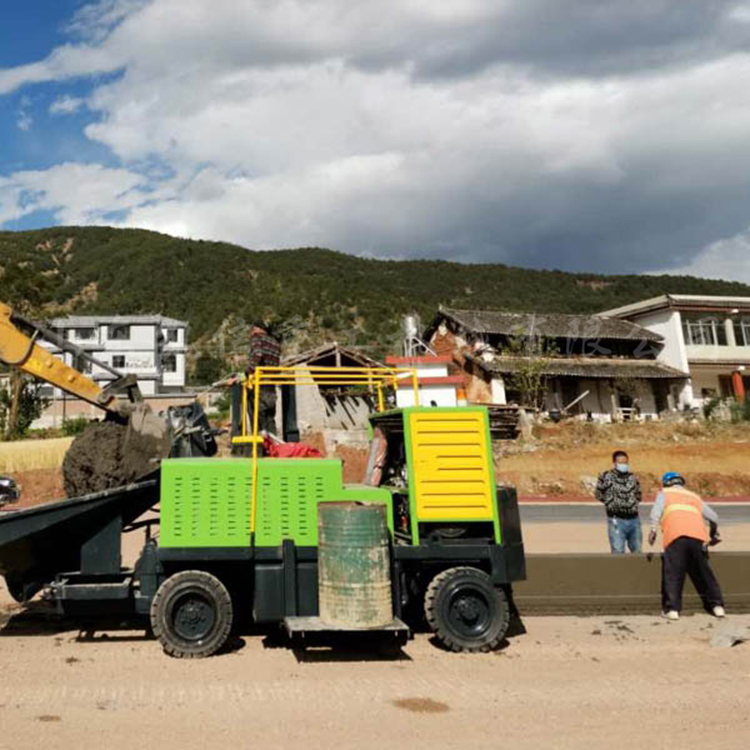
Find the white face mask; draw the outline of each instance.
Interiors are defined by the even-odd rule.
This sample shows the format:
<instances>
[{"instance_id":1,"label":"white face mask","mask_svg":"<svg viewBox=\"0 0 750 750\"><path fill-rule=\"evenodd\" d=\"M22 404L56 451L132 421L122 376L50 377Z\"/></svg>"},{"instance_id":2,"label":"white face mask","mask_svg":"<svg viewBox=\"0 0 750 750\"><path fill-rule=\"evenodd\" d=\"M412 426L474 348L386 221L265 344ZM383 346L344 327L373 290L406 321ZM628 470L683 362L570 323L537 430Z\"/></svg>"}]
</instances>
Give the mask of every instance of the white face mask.
<instances>
[{"instance_id":1,"label":"white face mask","mask_svg":"<svg viewBox=\"0 0 750 750\"><path fill-rule=\"evenodd\" d=\"M629 469L629 465L626 463L617 463L616 465L615 463L615 468L618 472L623 473L628 473Z\"/></svg>"}]
</instances>

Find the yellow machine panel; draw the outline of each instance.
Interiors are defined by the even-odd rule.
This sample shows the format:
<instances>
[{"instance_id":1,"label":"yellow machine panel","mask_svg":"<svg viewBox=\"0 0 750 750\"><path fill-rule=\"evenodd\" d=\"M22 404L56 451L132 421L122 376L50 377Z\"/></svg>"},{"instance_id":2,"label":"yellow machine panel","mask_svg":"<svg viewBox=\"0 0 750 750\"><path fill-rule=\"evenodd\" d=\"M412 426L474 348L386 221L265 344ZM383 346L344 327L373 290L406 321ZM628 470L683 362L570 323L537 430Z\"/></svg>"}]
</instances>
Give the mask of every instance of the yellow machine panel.
<instances>
[{"instance_id":1,"label":"yellow machine panel","mask_svg":"<svg viewBox=\"0 0 750 750\"><path fill-rule=\"evenodd\" d=\"M492 520L495 488L491 465L492 457L485 412L481 410L463 409L439 410L414 410L408 416L412 442L413 477L417 516L420 521L455 520Z\"/></svg>"}]
</instances>

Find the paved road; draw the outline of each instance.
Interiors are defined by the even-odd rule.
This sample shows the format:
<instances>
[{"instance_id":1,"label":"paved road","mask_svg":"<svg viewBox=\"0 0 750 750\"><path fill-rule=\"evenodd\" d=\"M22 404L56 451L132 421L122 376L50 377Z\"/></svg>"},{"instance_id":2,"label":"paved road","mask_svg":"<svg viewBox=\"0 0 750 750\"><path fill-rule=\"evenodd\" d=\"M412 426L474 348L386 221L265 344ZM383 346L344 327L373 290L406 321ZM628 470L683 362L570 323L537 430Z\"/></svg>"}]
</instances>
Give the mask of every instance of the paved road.
<instances>
[{"instance_id":1,"label":"paved road","mask_svg":"<svg viewBox=\"0 0 750 750\"><path fill-rule=\"evenodd\" d=\"M598 504L590 503L567 503L521 503L520 508L522 523L537 522L543 523L556 522L594 522L601 523L604 516L603 508ZM750 522L750 503L712 504L719 515L722 525ZM643 504L640 509L642 520L647 521L651 508L651 504Z\"/></svg>"}]
</instances>

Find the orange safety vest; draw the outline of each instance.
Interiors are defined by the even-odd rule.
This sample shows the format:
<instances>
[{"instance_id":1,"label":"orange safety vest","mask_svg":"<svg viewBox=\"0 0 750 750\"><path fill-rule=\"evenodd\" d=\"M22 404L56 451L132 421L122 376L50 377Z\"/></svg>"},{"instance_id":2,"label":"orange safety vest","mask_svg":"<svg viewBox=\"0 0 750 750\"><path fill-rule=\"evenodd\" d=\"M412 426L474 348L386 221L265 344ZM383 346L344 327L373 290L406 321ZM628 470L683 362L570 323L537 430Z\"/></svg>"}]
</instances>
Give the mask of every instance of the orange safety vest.
<instances>
[{"instance_id":1,"label":"orange safety vest","mask_svg":"<svg viewBox=\"0 0 750 750\"><path fill-rule=\"evenodd\" d=\"M676 486L664 488L664 507L661 522L663 545L665 549L678 538L684 536L707 542L708 536L703 518L703 501L698 495L682 487Z\"/></svg>"}]
</instances>

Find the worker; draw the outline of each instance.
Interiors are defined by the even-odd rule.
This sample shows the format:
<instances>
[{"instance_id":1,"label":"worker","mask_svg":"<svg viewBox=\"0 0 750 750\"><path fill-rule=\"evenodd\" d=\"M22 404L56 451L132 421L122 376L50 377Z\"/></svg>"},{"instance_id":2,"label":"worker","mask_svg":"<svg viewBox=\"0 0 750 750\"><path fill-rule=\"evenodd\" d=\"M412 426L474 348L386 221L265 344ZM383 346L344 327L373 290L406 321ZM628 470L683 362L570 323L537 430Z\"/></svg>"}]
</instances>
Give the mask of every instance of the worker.
<instances>
[{"instance_id":1,"label":"worker","mask_svg":"<svg viewBox=\"0 0 750 750\"><path fill-rule=\"evenodd\" d=\"M656 541L657 527L660 522L664 549L662 560L662 616L671 620L677 620L682 607L682 598L685 576L689 575L707 611L719 618L726 616L721 590L708 561L706 546L716 544L720 541L718 533L718 517L715 511L696 494L687 489L684 477L676 472L666 472L662 478L662 489L657 496L650 515L651 527L648 540L651 546ZM704 521L708 521L710 528L710 539Z\"/></svg>"},{"instance_id":2,"label":"worker","mask_svg":"<svg viewBox=\"0 0 750 750\"><path fill-rule=\"evenodd\" d=\"M612 455L613 468L602 473L598 479L595 493L596 499L604 505L607 518L608 536L612 554L624 554L626 545L632 554L642 550L642 531L638 508L642 499L642 491L638 477L630 471L629 456L624 450L616 450Z\"/></svg>"},{"instance_id":3,"label":"worker","mask_svg":"<svg viewBox=\"0 0 750 750\"><path fill-rule=\"evenodd\" d=\"M248 377L252 377L257 367L278 367L280 363L280 357L281 349L279 341L271 334L269 326L263 320L257 320L252 324L250 340L250 349L247 368L245 372ZM276 390L274 385L261 386L258 398L258 428L260 433L275 433L276 400Z\"/></svg>"}]
</instances>

